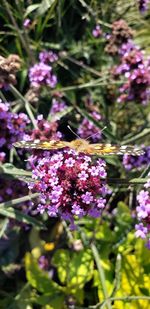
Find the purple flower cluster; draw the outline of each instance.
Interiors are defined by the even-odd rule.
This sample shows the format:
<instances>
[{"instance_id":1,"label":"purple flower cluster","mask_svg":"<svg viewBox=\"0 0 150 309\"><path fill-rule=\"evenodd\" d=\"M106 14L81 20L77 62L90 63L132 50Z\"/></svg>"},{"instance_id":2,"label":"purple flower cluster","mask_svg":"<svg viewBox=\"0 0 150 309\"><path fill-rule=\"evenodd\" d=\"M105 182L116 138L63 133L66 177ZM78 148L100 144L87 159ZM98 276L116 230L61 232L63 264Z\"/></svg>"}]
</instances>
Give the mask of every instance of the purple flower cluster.
<instances>
[{"instance_id":1,"label":"purple flower cluster","mask_svg":"<svg viewBox=\"0 0 150 309\"><path fill-rule=\"evenodd\" d=\"M106 200L104 197L107 192L107 188L104 182L106 176L105 163L102 159L96 160L93 164L91 157L80 153L78 153L73 150L67 148L62 151L54 152L52 155L49 151L45 151L40 154L30 157L30 162L33 172L32 177L36 181L29 185L29 188L40 193L40 203L38 207L39 212L42 213L46 211L50 217L55 217L59 215L61 218L69 220L72 224L75 216L80 218L86 215L94 217L99 217L105 206Z\"/></svg>"},{"instance_id":2,"label":"purple flower cluster","mask_svg":"<svg viewBox=\"0 0 150 309\"><path fill-rule=\"evenodd\" d=\"M66 103L62 100L61 99L53 98L52 101L52 103L50 111L50 115L54 115L59 112L61 112L67 107Z\"/></svg>"},{"instance_id":3,"label":"purple flower cluster","mask_svg":"<svg viewBox=\"0 0 150 309\"><path fill-rule=\"evenodd\" d=\"M145 187L144 190L141 190L138 195L137 198L138 204L139 204L136 208L137 216L139 223L135 225L136 231L136 237L139 237L146 240L147 242L147 246L150 250L150 180L143 186ZM150 173L148 176L150 177Z\"/></svg>"},{"instance_id":4,"label":"purple flower cluster","mask_svg":"<svg viewBox=\"0 0 150 309\"><path fill-rule=\"evenodd\" d=\"M144 151L144 154L139 156L134 156L126 154L123 157L123 164L126 170L130 170L135 168L139 170L143 168L145 166L149 164L150 160L150 146L146 146L148 147L142 147Z\"/></svg>"},{"instance_id":5,"label":"purple flower cluster","mask_svg":"<svg viewBox=\"0 0 150 309\"><path fill-rule=\"evenodd\" d=\"M108 41L106 46L105 48L106 52L107 52L112 55L118 54L119 49L122 45L128 43L129 40L132 39L133 33L132 29L129 27L125 20L121 19L114 22L113 22L112 26L112 30L111 34L107 34L106 37Z\"/></svg>"},{"instance_id":6,"label":"purple flower cluster","mask_svg":"<svg viewBox=\"0 0 150 309\"><path fill-rule=\"evenodd\" d=\"M138 0L138 6L141 13L143 13L148 9L148 5L150 2L150 0Z\"/></svg>"},{"instance_id":7,"label":"purple flower cluster","mask_svg":"<svg viewBox=\"0 0 150 309\"><path fill-rule=\"evenodd\" d=\"M80 137L84 139L86 139L90 137L91 141L96 142L98 142L101 138L101 129L100 129L93 124L93 122L92 122L86 118L85 117L79 127L77 132ZM94 119L98 121L102 120L102 117L98 112L94 111L91 114L91 115Z\"/></svg>"},{"instance_id":8,"label":"purple flower cluster","mask_svg":"<svg viewBox=\"0 0 150 309\"><path fill-rule=\"evenodd\" d=\"M92 32L92 34L95 38L99 38L102 34L102 30L100 26L101 25L96 25Z\"/></svg>"},{"instance_id":9,"label":"purple flower cluster","mask_svg":"<svg viewBox=\"0 0 150 309\"><path fill-rule=\"evenodd\" d=\"M13 143L24 138L25 134L25 130L28 123L30 122L26 114L22 113L17 114L10 111L10 107L8 103L4 103L0 102L0 148L4 147L9 149L11 148ZM2 153L1 152L1 158L5 156Z\"/></svg>"},{"instance_id":10,"label":"purple flower cluster","mask_svg":"<svg viewBox=\"0 0 150 309\"><path fill-rule=\"evenodd\" d=\"M59 59L58 58L57 54L52 51L48 50L50 51L43 50L45 51L40 52L39 56L39 60L43 63L47 64L55 62Z\"/></svg>"},{"instance_id":11,"label":"purple flower cluster","mask_svg":"<svg viewBox=\"0 0 150 309\"><path fill-rule=\"evenodd\" d=\"M54 88L55 87L57 83L57 79L56 75L53 74L52 68L51 66L46 64L42 62L40 62L34 65L34 66L30 68L29 73L29 79L32 87L37 87L37 88L43 85L44 86L49 86L52 88Z\"/></svg>"},{"instance_id":12,"label":"purple flower cluster","mask_svg":"<svg viewBox=\"0 0 150 309\"><path fill-rule=\"evenodd\" d=\"M114 69L114 76L118 77L122 77L122 75L125 79L125 80L124 84L120 87L119 92L120 90L120 95L118 99L118 102L123 102L134 101L140 103L145 104L149 101L150 97L150 61L145 61L143 52L138 49L130 40L127 44L123 44L120 49L119 51L121 56L121 64Z\"/></svg>"},{"instance_id":13,"label":"purple flower cluster","mask_svg":"<svg viewBox=\"0 0 150 309\"><path fill-rule=\"evenodd\" d=\"M58 127L58 122L54 121L55 122L49 122L49 121L44 119L42 114L37 117L37 124L38 128L31 131L31 135L30 132L26 138L28 140L33 140L38 139L42 141L51 140L60 140L62 137L62 133L59 131L57 131Z\"/></svg>"}]
</instances>

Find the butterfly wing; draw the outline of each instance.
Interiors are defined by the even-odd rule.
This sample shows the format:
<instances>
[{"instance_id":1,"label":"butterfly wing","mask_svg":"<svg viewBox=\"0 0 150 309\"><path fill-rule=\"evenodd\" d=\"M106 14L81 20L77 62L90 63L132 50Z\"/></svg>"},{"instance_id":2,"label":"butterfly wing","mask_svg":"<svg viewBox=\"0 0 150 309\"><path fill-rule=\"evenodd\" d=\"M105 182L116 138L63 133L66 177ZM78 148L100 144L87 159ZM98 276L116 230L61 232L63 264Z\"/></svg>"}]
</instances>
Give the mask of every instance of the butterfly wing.
<instances>
[{"instance_id":1,"label":"butterfly wing","mask_svg":"<svg viewBox=\"0 0 150 309\"><path fill-rule=\"evenodd\" d=\"M49 141L45 141L36 140L32 141L20 141L13 144L14 146L18 148L31 149L36 149L47 150L60 149L66 147L68 147L69 146L67 142L63 141L55 141L53 140Z\"/></svg>"},{"instance_id":2,"label":"butterfly wing","mask_svg":"<svg viewBox=\"0 0 150 309\"><path fill-rule=\"evenodd\" d=\"M126 154L136 156L143 155L144 153L144 151L140 148L136 146L128 145L118 146L120 145L103 144L92 144L90 148L92 148L91 151L93 154L98 155L110 155L114 154L121 155Z\"/></svg>"}]
</instances>

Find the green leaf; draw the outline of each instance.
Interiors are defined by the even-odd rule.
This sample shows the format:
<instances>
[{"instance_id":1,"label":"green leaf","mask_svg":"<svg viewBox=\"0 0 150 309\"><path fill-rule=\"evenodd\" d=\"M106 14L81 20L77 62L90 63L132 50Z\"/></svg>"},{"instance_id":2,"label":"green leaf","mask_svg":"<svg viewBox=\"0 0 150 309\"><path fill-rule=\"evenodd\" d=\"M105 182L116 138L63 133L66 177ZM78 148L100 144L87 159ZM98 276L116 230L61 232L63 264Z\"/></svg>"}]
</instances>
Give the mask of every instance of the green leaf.
<instances>
[{"instance_id":1,"label":"green leaf","mask_svg":"<svg viewBox=\"0 0 150 309\"><path fill-rule=\"evenodd\" d=\"M62 309L64 308L63 303L64 305L64 300L65 296L64 295L59 293L59 294L50 295L48 294L40 296L37 298L36 303L43 306L47 306L46 307L48 309ZM47 307L48 304L50 306L48 307Z\"/></svg>"},{"instance_id":2,"label":"green leaf","mask_svg":"<svg viewBox=\"0 0 150 309\"><path fill-rule=\"evenodd\" d=\"M24 15L25 18L31 13L36 10L40 7L40 2L39 4L35 4L31 5L28 6Z\"/></svg>"},{"instance_id":3,"label":"green leaf","mask_svg":"<svg viewBox=\"0 0 150 309\"><path fill-rule=\"evenodd\" d=\"M52 262L57 268L58 274L59 279L62 284L66 283L68 273L69 269L68 269L70 261L70 256L69 251L62 249L58 250L57 250L53 257Z\"/></svg>"},{"instance_id":4,"label":"green leaf","mask_svg":"<svg viewBox=\"0 0 150 309\"><path fill-rule=\"evenodd\" d=\"M120 201L117 206L117 209L116 220L119 224L124 226L128 226L132 221L130 210L129 208L124 202Z\"/></svg>"},{"instance_id":5,"label":"green leaf","mask_svg":"<svg viewBox=\"0 0 150 309\"><path fill-rule=\"evenodd\" d=\"M14 219L20 222L23 222L24 223L33 225L39 228L44 228L44 225L40 222L34 218L30 217L29 215L25 214L22 212L11 207L6 208L1 206L2 204L6 204L5 203L1 203L0 206L0 214L6 217ZM6 203L8 203L7 201Z\"/></svg>"},{"instance_id":6,"label":"green leaf","mask_svg":"<svg viewBox=\"0 0 150 309\"><path fill-rule=\"evenodd\" d=\"M92 277L93 276L93 272L94 264L91 252L90 250L85 250L78 253L74 252L69 259L69 253L65 250L58 250L55 254L53 258L53 262L56 267L57 267L59 277L60 279L62 275L62 277L61 281L64 282L66 281L66 293L68 294L72 293L78 295L77 291L78 291L84 287L85 283L89 281Z\"/></svg>"},{"instance_id":7,"label":"green leaf","mask_svg":"<svg viewBox=\"0 0 150 309\"><path fill-rule=\"evenodd\" d=\"M43 0L40 5L38 9L37 16L43 15L49 8L51 8L52 5L58 1L56 0Z\"/></svg>"},{"instance_id":8,"label":"green leaf","mask_svg":"<svg viewBox=\"0 0 150 309\"><path fill-rule=\"evenodd\" d=\"M51 296L58 294L62 291L63 291L63 288L62 288L56 283L49 278L47 273L40 269L37 262L33 256L29 253L27 253L25 257L25 262L26 274L28 282L30 283L32 287L37 289L40 292L46 294L44 293L48 293Z\"/></svg>"}]
</instances>

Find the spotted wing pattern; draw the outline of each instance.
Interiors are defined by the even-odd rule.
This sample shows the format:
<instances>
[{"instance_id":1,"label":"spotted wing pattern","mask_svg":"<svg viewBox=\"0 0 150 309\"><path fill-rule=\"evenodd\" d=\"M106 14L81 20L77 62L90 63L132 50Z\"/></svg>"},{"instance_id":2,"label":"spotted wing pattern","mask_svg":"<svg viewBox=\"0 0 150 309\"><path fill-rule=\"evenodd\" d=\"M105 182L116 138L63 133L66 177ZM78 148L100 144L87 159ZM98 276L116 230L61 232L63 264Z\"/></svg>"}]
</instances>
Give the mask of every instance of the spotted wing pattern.
<instances>
[{"instance_id":1,"label":"spotted wing pattern","mask_svg":"<svg viewBox=\"0 0 150 309\"><path fill-rule=\"evenodd\" d=\"M90 155L110 155L115 154L120 155L127 154L131 155L136 156L144 154L144 151L140 148L136 146L129 146L131 145L123 146L107 144L89 144L89 145L84 148L85 147L82 147L81 152L83 152ZM76 147L72 147L72 144L68 142L62 141L55 141L53 140L49 141L45 141L35 140L33 141L22 141L14 143L14 146L18 148L33 149L50 150L61 149L67 147L72 148L79 152L80 148Z\"/></svg>"},{"instance_id":2,"label":"spotted wing pattern","mask_svg":"<svg viewBox=\"0 0 150 309\"><path fill-rule=\"evenodd\" d=\"M53 140L49 141L45 141L35 140L33 141L22 141L14 143L14 146L18 148L31 149L35 149L48 150L59 149L69 146L69 143L68 143L64 141L55 141Z\"/></svg>"},{"instance_id":3,"label":"spotted wing pattern","mask_svg":"<svg viewBox=\"0 0 150 309\"><path fill-rule=\"evenodd\" d=\"M118 146L120 145L103 144L92 144L91 154L102 155L109 155L114 154L121 155L126 154L130 155L137 156L144 154L144 151L140 148L136 146L128 145Z\"/></svg>"}]
</instances>

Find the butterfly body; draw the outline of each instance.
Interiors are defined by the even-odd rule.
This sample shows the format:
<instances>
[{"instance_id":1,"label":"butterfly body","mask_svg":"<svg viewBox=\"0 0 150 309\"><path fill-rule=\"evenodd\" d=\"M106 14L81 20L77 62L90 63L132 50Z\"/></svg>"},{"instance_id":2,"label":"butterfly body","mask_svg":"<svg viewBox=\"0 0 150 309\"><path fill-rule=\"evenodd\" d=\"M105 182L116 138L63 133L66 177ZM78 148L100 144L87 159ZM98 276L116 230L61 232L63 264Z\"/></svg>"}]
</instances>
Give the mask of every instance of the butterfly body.
<instances>
[{"instance_id":1,"label":"butterfly body","mask_svg":"<svg viewBox=\"0 0 150 309\"><path fill-rule=\"evenodd\" d=\"M130 145L124 146L96 143L98 144L90 144L87 140L81 139L77 139L70 142L62 141L53 141L55 140L47 141L42 141L38 140L32 141L22 141L14 143L14 146L18 148L33 149L49 150L53 150L62 149L68 147L74 150L79 153L83 152L83 153L91 155L110 155L115 154L122 155L126 153L127 154L134 155L136 156L144 154L144 151L138 147Z\"/></svg>"}]
</instances>

